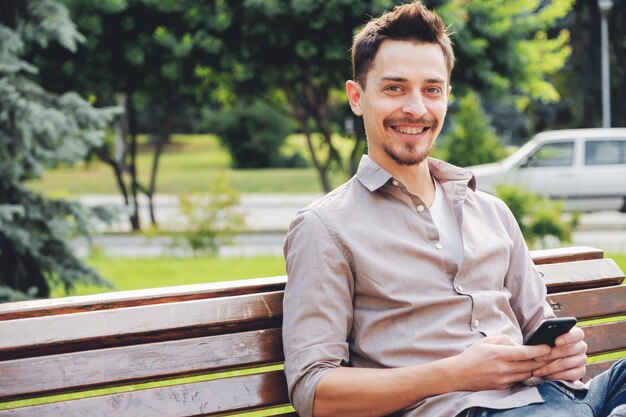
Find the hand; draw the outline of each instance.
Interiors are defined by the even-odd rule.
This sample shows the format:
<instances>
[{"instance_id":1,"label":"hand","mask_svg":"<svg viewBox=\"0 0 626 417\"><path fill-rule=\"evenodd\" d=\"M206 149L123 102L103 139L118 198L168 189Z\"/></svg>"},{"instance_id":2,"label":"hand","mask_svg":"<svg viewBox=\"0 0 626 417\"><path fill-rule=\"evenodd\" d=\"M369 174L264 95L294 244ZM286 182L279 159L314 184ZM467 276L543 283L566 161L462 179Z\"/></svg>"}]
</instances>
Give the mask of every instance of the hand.
<instances>
[{"instance_id":1,"label":"hand","mask_svg":"<svg viewBox=\"0 0 626 417\"><path fill-rule=\"evenodd\" d=\"M459 373L455 379L459 384L458 390L476 391L481 390L499 390L506 389L518 382L524 381L532 376L533 372L544 366L548 362L540 360L541 357L548 358L550 353L550 347L546 345L530 346L517 345L507 336L497 336L485 338L471 346L458 356L453 357L455 370Z\"/></svg>"},{"instance_id":2,"label":"hand","mask_svg":"<svg viewBox=\"0 0 626 417\"><path fill-rule=\"evenodd\" d=\"M584 341L584 334L583 330L577 327L573 327L569 332L558 337L555 342L555 346L547 356L537 358L538 361L545 362L545 365L534 371L533 376L539 377L549 380L557 380L574 381L578 380L584 376L586 372L587 345Z\"/></svg>"}]
</instances>

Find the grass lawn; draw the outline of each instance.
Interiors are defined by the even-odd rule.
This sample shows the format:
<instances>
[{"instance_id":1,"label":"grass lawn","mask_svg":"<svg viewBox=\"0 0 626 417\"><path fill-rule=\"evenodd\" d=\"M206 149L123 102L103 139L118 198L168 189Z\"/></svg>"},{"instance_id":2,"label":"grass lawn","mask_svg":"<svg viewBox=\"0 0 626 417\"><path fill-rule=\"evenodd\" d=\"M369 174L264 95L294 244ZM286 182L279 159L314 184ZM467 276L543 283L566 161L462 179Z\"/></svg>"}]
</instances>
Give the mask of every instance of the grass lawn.
<instances>
[{"instance_id":1,"label":"grass lawn","mask_svg":"<svg viewBox=\"0 0 626 417\"><path fill-rule=\"evenodd\" d=\"M230 168L231 158L214 135L173 135L172 141L166 148L160 160L159 171L157 178L157 193L172 194L187 192L201 192L207 189L221 173L227 172L232 186L243 193L318 193L322 192L317 172L314 168L280 168L237 170ZM28 183L28 187L48 195L119 194L111 167L95 159L88 163L77 164L71 167L62 167L46 171L41 178ZM152 150L148 147L142 147L138 157L138 168L141 180L147 185L152 161ZM285 143L283 153L288 154L299 152L308 159L304 135L290 135ZM337 137L337 143L343 154L347 154L351 145L349 140ZM331 172L331 181L336 186L346 180L345 176L338 172Z\"/></svg>"}]
</instances>

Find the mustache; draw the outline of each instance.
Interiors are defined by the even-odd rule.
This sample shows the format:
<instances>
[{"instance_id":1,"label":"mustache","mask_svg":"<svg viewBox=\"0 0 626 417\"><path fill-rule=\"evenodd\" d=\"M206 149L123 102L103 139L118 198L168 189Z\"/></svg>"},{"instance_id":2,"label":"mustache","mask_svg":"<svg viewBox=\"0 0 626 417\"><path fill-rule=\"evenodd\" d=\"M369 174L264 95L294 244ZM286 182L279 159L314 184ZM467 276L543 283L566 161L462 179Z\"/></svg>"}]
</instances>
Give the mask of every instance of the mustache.
<instances>
[{"instance_id":1,"label":"mustache","mask_svg":"<svg viewBox=\"0 0 626 417\"><path fill-rule=\"evenodd\" d=\"M404 117L400 118L395 118L385 119L383 123L387 128L394 125L403 124L415 124L428 126L432 126L436 125L436 120L431 117L425 116L417 119Z\"/></svg>"}]
</instances>

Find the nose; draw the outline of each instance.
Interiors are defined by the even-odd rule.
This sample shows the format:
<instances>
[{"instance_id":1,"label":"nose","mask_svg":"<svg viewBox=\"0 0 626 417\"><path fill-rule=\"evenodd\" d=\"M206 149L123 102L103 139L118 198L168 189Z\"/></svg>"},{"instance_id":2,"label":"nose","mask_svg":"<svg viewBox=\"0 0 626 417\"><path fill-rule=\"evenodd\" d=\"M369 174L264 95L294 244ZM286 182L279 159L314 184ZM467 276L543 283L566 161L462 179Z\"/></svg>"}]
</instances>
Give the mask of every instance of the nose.
<instances>
[{"instance_id":1,"label":"nose","mask_svg":"<svg viewBox=\"0 0 626 417\"><path fill-rule=\"evenodd\" d=\"M417 93L407 95L404 103L403 104L402 111L406 114L410 115L414 118L419 118L423 116L427 111L423 98L420 92L415 92Z\"/></svg>"}]
</instances>

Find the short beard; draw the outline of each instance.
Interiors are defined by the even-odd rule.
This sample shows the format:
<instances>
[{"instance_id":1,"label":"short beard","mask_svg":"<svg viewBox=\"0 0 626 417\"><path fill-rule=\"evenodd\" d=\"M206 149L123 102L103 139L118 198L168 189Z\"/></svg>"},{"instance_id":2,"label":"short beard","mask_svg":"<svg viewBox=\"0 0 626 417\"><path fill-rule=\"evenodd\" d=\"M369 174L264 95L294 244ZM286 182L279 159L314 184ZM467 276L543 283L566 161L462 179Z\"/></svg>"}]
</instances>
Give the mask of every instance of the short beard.
<instances>
[{"instance_id":1,"label":"short beard","mask_svg":"<svg viewBox=\"0 0 626 417\"><path fill-rule=\"evenodd\" d=\"M412 144L407 144L402 150L398 151L393 149L389 146L387 144L383 144L383 149L388 156L392 159L399 165L407 166L418 165L420 164L429 156L432 149L432 145L426 152L416 153L414 151L415 146Z\"/></svg>"},{"instance_id":2,"label":"short beard","mask_svg":"<svg viewBox=\"0 0 626 417\"><path fill-rule=\"evenodd\" d=\"M416 144L407 143L402 149L395 149L387 143L382 144L384 152L399 165L407 166L418 165L424 161L430 154L434 145L434 140L426 152L415 153ZM406 117L398 118L392 118L384 120L384 125L389 128L393 128L393 126L400 123L417 124L422 124L429 127L429 129L434 131L437 126L436 120L433 117L425 116L418 119L414 119Z\"/></svg>"}]
</instances>

